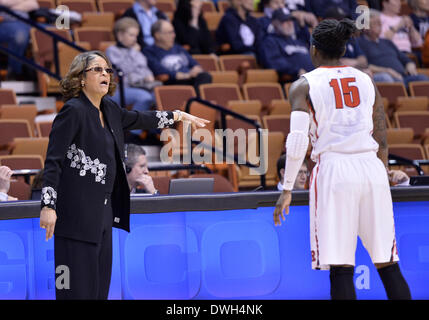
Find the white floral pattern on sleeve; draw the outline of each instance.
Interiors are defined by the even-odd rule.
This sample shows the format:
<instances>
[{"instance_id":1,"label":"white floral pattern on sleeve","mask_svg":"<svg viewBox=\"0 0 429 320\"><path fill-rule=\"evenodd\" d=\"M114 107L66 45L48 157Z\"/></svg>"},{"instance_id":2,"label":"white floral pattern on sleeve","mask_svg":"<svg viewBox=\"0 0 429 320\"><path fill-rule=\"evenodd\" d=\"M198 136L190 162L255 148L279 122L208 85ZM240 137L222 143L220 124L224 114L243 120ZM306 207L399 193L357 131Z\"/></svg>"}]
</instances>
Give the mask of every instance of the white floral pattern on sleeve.
<instances>
[{"instance_id":1,"label":"white floral pattern on sleeve","mask_svg":"<svg viewBox=\"0 0 429 320\"><path fill-rule=\"evenodd\" d=\"M161 129L165 128L166 125L171 125L174 123L174 119L168 119L168 113L165 111L156 111L156 117L160 119L158 123L158 128Z\"/></svg>"},{"instance_id":2,"label":"white floral pattern on sleeve","mask_svg":"<svg viewBox=\"0 0 429 320\"><path fill-rule=\"evenodd\" d=\"M57 197L57 192L51 187L44 187L43 189L42 187L41 200L43 205L45 206L54 207L55 209Z\"/></svg>"}]
</instances>

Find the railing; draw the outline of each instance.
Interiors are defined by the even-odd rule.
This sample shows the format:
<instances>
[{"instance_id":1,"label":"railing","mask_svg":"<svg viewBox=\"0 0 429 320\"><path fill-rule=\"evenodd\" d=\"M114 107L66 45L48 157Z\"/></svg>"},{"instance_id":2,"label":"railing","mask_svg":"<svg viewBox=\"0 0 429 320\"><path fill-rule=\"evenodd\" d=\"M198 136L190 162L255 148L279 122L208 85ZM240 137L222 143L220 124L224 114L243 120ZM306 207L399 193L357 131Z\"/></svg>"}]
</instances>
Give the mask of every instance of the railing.
<instances>
[{"instance_id":1,"label":"railing","mask_svg":"<svg viewBox=\"0 0 429 320\"><path fill-rule=\"evenodd\" d=\"M264 142L261 138L261 133L262 129L258 122L221 106L202 99L197 97L195 97L188 100L185 108L185 112L190 113L190 109L193 102L197 102L215 110L219 111L221 114L221 124L223 129L227 129L226 118L227 114L244 122L248 123L256 128L258 139L260 145L259 149L264 151ZM223 150L223 159L232 159L238 163L239 161L238 157L235 153L231 155L232 154L227 154L226 143L226 137L227 136L223 135L222 152ZM219 151L216 147L212 146L208 146L203 144L199 141L191 140L191 144L197 144L201 147L211 149L214 153ZM260 182L263 189L265 189L266 185L266 179L265 174L260 174ZM261 154L259 155L260 163L260 167L265 168L265 157ZM246 160L243 164L249 167L253 168L258 167L257 165L250 163ZM192 156L190 161L193 161Z\"/></svg>"}]
</instances>

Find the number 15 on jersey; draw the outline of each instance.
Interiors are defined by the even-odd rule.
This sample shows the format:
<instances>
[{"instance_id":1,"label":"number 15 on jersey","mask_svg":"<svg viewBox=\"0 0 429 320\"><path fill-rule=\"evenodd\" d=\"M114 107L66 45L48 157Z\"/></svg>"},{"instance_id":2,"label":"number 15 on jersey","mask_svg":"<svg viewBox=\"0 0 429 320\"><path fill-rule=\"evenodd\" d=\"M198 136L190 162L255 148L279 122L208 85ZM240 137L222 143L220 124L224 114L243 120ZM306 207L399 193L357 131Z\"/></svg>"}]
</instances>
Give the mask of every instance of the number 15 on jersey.
<instances>
[{"instance_id":1,"label":"number 15 on jersey","mask_svg":"<svg viewBox=\"0 0 429 320\"><path fill-rule=\"evenodd\" d=\"M330 87L332 87L334 92L336 104L336 109L343 109L344 104L348 107L352 108L357 107L360 103L360 99L359 90L356 85L350 85L354 82L356 82L356 78L342 78L340 79L332 79L329 83ZM344 97L344 103L342 102Z\"/></svg>"}]
</instances>

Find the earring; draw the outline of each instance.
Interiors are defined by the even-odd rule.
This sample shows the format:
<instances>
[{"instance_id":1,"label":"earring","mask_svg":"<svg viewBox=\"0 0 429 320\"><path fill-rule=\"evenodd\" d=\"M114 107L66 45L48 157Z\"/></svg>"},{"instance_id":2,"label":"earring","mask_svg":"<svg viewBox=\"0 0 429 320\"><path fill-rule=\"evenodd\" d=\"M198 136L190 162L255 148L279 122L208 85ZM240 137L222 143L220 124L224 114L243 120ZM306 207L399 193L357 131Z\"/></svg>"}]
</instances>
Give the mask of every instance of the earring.
<instances>
[{"instance_id":1,"label":"earring","mask_svg":"<svg viewBox=\"0 0 429 320\"><path fill-rule=\"evenodd\" d=\"M85 85L84 81L82 79L81 84L81 86L84 87Z\"/></svg>"}]
</instances>

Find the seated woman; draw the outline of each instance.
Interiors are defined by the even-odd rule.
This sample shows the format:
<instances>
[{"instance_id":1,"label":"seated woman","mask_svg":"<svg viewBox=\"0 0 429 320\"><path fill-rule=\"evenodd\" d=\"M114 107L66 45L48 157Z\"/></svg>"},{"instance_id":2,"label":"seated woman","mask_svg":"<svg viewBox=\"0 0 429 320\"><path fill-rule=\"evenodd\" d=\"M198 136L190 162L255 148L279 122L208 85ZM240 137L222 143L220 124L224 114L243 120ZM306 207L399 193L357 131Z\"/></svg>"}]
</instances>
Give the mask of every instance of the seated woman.
<instances>
[{"instance_id":1,"label":"seated woman","mask_svg":"<svg viewBox=\"0 0 429 320\"><path fill-rule=\"evenodd\" d=\"M210 54L215 52L214 45L211 35L201 11L202 0L179 0L178 3L177 9L174 16L173 24L176 34L176 39L177 43L183 46L191 54Z\"/></svg>"},{"instance_id":2,"label":"seated woman","mask_svg":"<svg viewBox=\"0 0 429 320\"><path fill-rule=\"evenodd\" d=\"M153 92L153 88L163 83L155 80L152 72L148 66L146 57L143 55L137 42L137 37L139 33L139 26L135 19L126 17L119 20L115 23L114 31L117 42L117 44L108 48L106 54L116 68L121 69L124 75L123 80L123 89L125 105L133 105L133 109L140 111L144 111L150 109L155 102L155 98ZM120 105L120 90L117 90L112 99ZM133 129L133 133L139 135L142 131Z\"/></svg>"}]
</instances>

